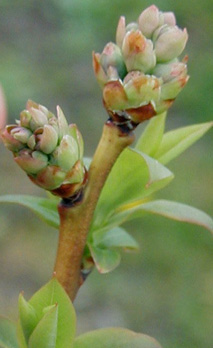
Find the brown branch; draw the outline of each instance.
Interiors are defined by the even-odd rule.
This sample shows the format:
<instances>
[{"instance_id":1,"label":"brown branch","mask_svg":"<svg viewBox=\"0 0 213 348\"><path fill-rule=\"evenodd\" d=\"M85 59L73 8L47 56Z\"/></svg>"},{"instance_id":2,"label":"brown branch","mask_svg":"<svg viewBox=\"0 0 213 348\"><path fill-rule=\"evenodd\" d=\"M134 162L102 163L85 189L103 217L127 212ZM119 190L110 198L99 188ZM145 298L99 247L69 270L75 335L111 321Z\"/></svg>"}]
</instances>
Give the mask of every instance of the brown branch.
<instances>
[{"instance_id":1,"label":"brown branch","mask_svg":"<svg viewBox=\"0 0 213 348\"><path fill-rule=\"evenodd\" d=\"M133 133L128 132L124 132L112 122L109 122L104 125L103 133L91 164L88 175L88 182L83 195L83 200L76 205L70 207L62 202L59 206L60 225L58 249L54 271L56 277L69 295L72 301L73 301L82 283L81 272L81 265L83 253L86 244L87 236L95 208L102 189L109 173L118 157L125 148L133 142L134 138Z\"/></svg>"}]
</instances>

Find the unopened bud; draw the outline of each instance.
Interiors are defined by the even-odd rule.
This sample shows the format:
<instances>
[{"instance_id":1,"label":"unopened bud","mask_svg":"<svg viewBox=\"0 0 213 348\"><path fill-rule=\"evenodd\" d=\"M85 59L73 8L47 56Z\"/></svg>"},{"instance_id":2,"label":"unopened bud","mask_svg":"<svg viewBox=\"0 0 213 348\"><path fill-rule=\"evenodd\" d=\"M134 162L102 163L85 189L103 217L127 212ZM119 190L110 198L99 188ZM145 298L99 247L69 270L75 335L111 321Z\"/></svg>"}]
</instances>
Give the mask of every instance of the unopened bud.
<instances>
[{"instance_id":1,"label":"unopened bud","mask_svg":"<svg viewBox=\"0 0 213 348\"><path fill-rule=\"evenodd\" d=\"M155 32L154 37L155 41L154 45L157 59L158 62L166 62L171 60L179 56L183 51L185 47L186 43L188 39L188 34L186 29L182 30L176 26L172 26L164 25L165 26L161 27Z\"/></svg>"},{"instance_id":2,"label":"unopened bud","mask_svg":"<svg viewBox=\"0 0 213 348\"><path fill-rule=\"evenodd\" d=\"M121 48L122 48L123 40L126 33L126 28L125 17L123 16L121 16L118 23L116 34L116 44Z\"/></svg>"},{"instance_id":3,"label":"unopened bud","mask_svg":"<svg viewBox=\"0 0 213 348\"><path fill-rule=\"evenodd\" d=\"M110 109L111 110L125 110L128 106L128 99L126 94L122 83L118 80L116 81L111 81L106 84L103 90L103 97L105 104L106 108Z\"/></svg>"},{"instance_id":4,"label":"unopened bud","mask_svg":"<svg viewBox=\"0 0 213 348\"><path fill-rule=\"evenodd\" d=\"M114 67L117 70L118 74L121 78L125 75L126 71L126 69L122 55L120 48L116 45L114 43L110 42L105 47L100 57L100 63L104 70L107 75L107 72L110 67Z\"/></svg>"},{"instance_id":5,"label":"unopened bud","mask_svg":"<svg viewBox=\"0 0 213 348\"><path fill-rule=\"evenodd\" d=\"M28 128L30 129L31 127L30 120L31 122L32 116L28 110L25 110L21 112L20 115L20 125L23 127Z\"/></svg>"},{"instance_id":6,"label":"unopened bud","mask_svg":"<svg viewBox=\"0 0 213 348\"><path fill-rule=\"evenodd\" d=\"M64 135L57 150L57 160L58 164L62 170L69 171L77 161L79 155L78 150L79 152L78 147L77 143L74 138L69 135Z\"/></svg>"},{"instance_id":7,"label":"unopened bud","mask_svg":"<svg viewBox=\"0 0 213 348\"><path fill-rule=\"evenodd\" d=\"M24 144L20 141L14 138L12 134L11 133L12 130L18 126L14 125L8 125L1 133L1 137L3 141L5 146L11 151L13 152L17 152L22 149L24 148Z\"/></svg>"},{"instance_id":8,"label":"unopened bud","mask_svg":"<svg viewBox=\"0 0 213 348\"><path fill-rule=\"evenodd\" d=\"M151 38L153 34L154 31L159 27L160 23L160 11L154 4L143 11L140 15L138 20L139 24L139 27L141 31L147 38Z\"/></svg>"},{"instance_id":9,"label":"unopened bud","mask_svg":"<svg viewBox=\"0 0 213 348\"><path fill-rule=\"evenodd\" d=\"M48 160L47 156L38 151L31 151L26 149L22 149L24 150L21 150L15 158L14 158L16 162L26 173L31 174L36 174L40 171L45 167L46 167L48 163Z\"/></svg>"},{"instance_id":10,"label":"unopened bud","mask_svg":"<svg viewBox=\"0 0 213 348\"><path fill-rule=\"evenodd\" d=\"M139 30L135 31L131 31L127 32L123 42L122 50L128 72L134 70L138 70L145 73L151 70L156 64L156 60L155 53L153 49L153 44L151 40L147 40Z\"/></svg>"},{"instance_id":11,"label":"unopened bud","mask_svg":"<svg viewBox=\"0 0 213 348\"><path fill-rule=\"evenodd\" d=\"M24 144L25 143L27 142L29 138L32 134L33 133L29 130L25 128L21 127L14 127L11 131L11 135L17 140Z\"/></svg>"},{"instance_id":12,"label":"unopened bud","mask_svg":"<svg viewBox=\"0 0 213 348\"><path fill-rule=\"evenodd\" d=\"M132 22L126 25L125 17L121 16L117 26L116 39L116 44L110 42L106 45L102 54L93 53L93 65L96 77L103 90L103 99L104 105L111 118L118 122L126 122L126 120L131 120L135 123L139 123L151 117L168 109L171 105L188 80L186 61L179 62L178 56L182 53L187 41L188 36L186 29L182 30L176 26L176 19L174 13L170 12L161 12L156 6L152 5L143 11L139 17L138 22Z\"/></svg>"},{"instance_id":13,"label":"unopened bud","mask_svg":"<svg viewBox=\"0 0 213 348\"><path fill-rule=\"evenodd\" d=\"M42 127L46 124L48 124L48 119L46 115L41 111L32 107L30 110L31 116L32 116L30 124L31 131L32 129L33 131L40 127Z\"/></svg>"},{"instance_id":14,"label":"unopened bud","mask_svg":"<svg viewBox=\"0 0 213 348\"><path fill-rule=\"evenodd\" d=\"M170 25L171 26L175 26L176 24L176 20L175 16L173 12L164 12L163 15L164 20L164 24Z\"/></svg>"},{"instance_id":15,"label":"unopened bud","mask_svg":"<svg viewBox=\"0 0 213 348\"><path fill-rule=\"evenodd\" d=\"M43 129L41 130L41 134L38 133L39 138L38 145L39 149L46 154L51 154L49 153L53 152L57 145L58 141L58 135L55 129L50 125L44 125Z\"/></svg>"},{"instance_id":16,"label":"unopened bud","mask_svg":"<svg viewBox=\"0 0 213 348\"><path fill-rule=\"evenodd\" d=\"M137 71L133 71L127 75L124 81L124 88L128 98L130 108L131 107L137 107L151 103L155 106L155 102L159 100L160 96L160 82L155 76L151 76L143 74Z\"/></svg>"},{"instance_id":17,"label":"unopened bud","mask_svg":"<svg viewBox=\"0 0 213 348\"><path fill-rule=\"evenodd\" d=\"M17 121L17 125L13 125L7 126L1 135L6 147L13 152L14 158L16 162L28 175L33 182L46 190L50 190L54 193L62 197L68 197L72 195L85 184L84 178L86 173L83 163L83 139L75 124L69 126L61 109L57 106L57 117L54 116L47 108L32 101L28 101L26 110L22 111L20 117L20 121Z\"/></svg>"}]
</instances>

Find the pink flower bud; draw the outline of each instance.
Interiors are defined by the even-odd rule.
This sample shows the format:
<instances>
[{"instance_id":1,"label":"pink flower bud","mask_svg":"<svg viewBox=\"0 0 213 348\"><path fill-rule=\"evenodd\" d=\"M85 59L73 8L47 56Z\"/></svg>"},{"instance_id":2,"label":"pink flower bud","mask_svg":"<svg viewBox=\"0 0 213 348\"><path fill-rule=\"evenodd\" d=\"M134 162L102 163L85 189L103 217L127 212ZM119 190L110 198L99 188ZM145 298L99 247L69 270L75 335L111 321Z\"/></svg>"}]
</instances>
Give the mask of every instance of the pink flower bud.
<instances>
[{"instance_id":1,"label":"pink flower bud","mask_svg":"<svg viewBox=\"0 0 213 348\"><path fill-rule=\"evenodd\" d=\"M164 12L163 14L164 20L164 24L166 24L170 26L175 26L176 24L176 20L175 16L173 12Z\"/></svg>"},{"instance_id":2,"label":"pink flower bud","mask_svg":"<svg viewBox=\"0 0 213 348\"><path fill-rule=\"evenodd\" d=\"M141 31L146 37L147 38L151 38L153 33L158 27L160 24L160 13L158 8L154 5L152 5L143 11L140 15L138 20L139 26L139 28Z\"/></svg>"},{"instance_id":3,"label":"pink flower bud","mask_svg":"<svg viewBox=\"0 0 213 348\"><path fill-rule=\"evenodd\" d=\"M118 24L116 34L116 43L121 49L122 47L122 45L124 37L126 33L126 28L125 17L123 16L121 16L119 21Z\"/></svg>"}]
</instances>

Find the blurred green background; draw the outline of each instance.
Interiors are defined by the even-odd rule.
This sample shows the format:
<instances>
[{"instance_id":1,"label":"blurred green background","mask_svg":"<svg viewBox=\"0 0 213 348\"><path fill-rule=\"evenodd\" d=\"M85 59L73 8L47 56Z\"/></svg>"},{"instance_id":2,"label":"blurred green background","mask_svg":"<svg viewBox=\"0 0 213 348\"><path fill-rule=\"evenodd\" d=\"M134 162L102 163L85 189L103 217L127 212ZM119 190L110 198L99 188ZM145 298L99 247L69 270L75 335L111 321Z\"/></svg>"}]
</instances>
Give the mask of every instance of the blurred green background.
<instances>
[{"instance_id":1,"label":"blurred green background","mask_svg":"<svg viewBox=\"0 0 213 348\"><path fill-rule=\"evenodd\" d=\"M123 255L122 265L109 275L99 275L95 270L80 291L76 303L79 333L106 326L121 326L156 337L164 348L212 348L213 336L213 244L211 235L202 228L174 222L158 217L149 215L133 224L126 224L126 228L131 232L141 245L141 253ZM113 41L119 15L125 15L128 22L136 19L141 11L153 2L143 0L101 0L97 1L91 0L0 0L0 81L7 97L9 121L13 122L23 108L27 99L31 98L54 111L57 104L61 106L70 122L77 123L84 137L86 146L86 155L92 155L97 144L106 115L102 107L101 93L93 75L91 60L91 50L101 51L107 41ZM17 315L17 300L19 292L23 289L27 298L49 279L53 268L57 242L57 231L46 226L27 210L17 206L0 206L0 313L15 319ZM156 0L155 4L162 10L175 12L179 26L188 28L189 40L186 51L189 56L189 68L190 80L170 111L167 125L168 129L200 122L208 121L212 118L213 100L213 39L212 24L213 4L212 0L188 0L184 1ZM159 193L158 197L184 202L195 206L211 214L212 193L212 165L211 134L209 134L168 167L177 175L170 186ZM0 194L17 193L44 195L41 190L33 186L27 178L13 162L11 154L0 145ZM137 134L143 130L141 126Z\"/></svg>"}]
</instances>

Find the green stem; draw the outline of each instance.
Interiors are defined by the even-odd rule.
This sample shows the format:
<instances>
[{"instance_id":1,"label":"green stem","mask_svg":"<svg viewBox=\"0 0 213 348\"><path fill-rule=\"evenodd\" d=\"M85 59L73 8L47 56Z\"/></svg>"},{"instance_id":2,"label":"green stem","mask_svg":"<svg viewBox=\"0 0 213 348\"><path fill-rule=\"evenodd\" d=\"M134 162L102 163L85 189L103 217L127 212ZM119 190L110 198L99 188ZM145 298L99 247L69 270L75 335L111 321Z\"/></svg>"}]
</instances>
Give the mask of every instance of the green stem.
<instances>
[{"instance_id":1,"label":"green stem","mask_svg":"<svg viewBox=\"0 0 213 348\"><path fill-rule=\"evenodd\" d=\"M87 236L95 208L102 189L109 173L118 157L125 148L133 142L135 136L131 133L123 133L122 130L112 123L109 122L104 125L103 133L91 164L88 175L88 182L84 192L83 199L80 203L71 207L61 204L59 205L60 225L58 249L55 266L55 275L73 301L83 281L81 277L81 265L83 253L86 244Z\"/></svg>"}]
</instances>

